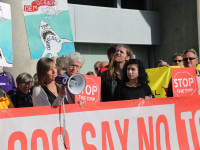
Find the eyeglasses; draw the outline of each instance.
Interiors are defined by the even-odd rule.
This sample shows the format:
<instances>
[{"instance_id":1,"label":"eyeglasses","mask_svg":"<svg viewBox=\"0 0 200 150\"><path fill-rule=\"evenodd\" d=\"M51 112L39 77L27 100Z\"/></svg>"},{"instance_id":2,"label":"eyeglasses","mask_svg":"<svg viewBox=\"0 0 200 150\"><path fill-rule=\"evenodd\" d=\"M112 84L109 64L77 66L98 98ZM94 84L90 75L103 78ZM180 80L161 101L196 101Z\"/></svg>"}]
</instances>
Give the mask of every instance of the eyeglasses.
<instances>
[{"instance_id":1,"label":"eyeglasses","mask_svg":"<svg viewBox=\"0 0 200 150\"><path fill-rule=\"evenodd\" d=\"M31 85L33 83L31 82L23 82L19 84L27 85Z\"/></svg>"},{"instance_id":2,"label":"eyeglasses","mask_svg":"<svg viewBox=\"0 0 200 150\"><path fill-rule=\"evenodd\" d=\"M183 61L188 61L188 59L191 61L192 60L197 59L193 57L190 57L188 58L184 58Z\"/></svg>"},{"instance_id":3,"label":"eyeglasses","mask_svg":"<svg viewBox=\"0 0 200 150\"><path fill-rule=\"evenodd\" d=\"M98 70L100 68L96 67L95 70Z\"/></svg>"},{"instance_id":4,"label":"eyeglasses","mask_svg":"<svg viewBox=\"0 0 200 150\"><path fill-rule=\"evenodd\" d=\"M179 62L179 63L183 61L181 60L173 60L174 63Z\"/></svg>"},{"instance_id":5,"label":"eyeglasses","mask_svg":"<svg viewBox=\"0 0 200 150\"><path fill-rule=\"evenodd\" d=\"M75 68L80 69L81 67L82 66L74 65L69 65L69 68L72 68L70 69Z\"/></svg>"}]
</instances>

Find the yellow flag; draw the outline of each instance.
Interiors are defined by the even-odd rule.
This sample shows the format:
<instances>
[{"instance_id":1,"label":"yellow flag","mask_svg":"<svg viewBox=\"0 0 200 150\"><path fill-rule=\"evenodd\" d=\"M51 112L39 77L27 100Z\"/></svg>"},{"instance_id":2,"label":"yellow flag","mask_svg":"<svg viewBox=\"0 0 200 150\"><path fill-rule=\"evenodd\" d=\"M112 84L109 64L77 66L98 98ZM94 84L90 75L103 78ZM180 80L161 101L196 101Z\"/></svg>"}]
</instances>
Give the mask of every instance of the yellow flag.
<instances>
[{"instance_id":1,"label":"yellow flag","mask_svg":"<svg viewBox=\"0 0 200 150\"><path fill-rule=\"evenodd\" d=\"M166 90L168 87L169 82L171 78L171 68L180 68L180 66L172 66L168 67L164 66L165 67L160 67L156 68L146 69L147 75L148 73L149 81L149 85L152 91L152 92L156 98L159 98L166 97Z\"/></svg>"},{"instance_id":2,"label":"yellow flag","mask_svg":"<svg viewBox=\"0 0 200 150\"><path fill-rule=\"evenodd\" d=\"M200 70L200 64L198 64L196 68L199 70Z\"/></svg>"}]
</instances>

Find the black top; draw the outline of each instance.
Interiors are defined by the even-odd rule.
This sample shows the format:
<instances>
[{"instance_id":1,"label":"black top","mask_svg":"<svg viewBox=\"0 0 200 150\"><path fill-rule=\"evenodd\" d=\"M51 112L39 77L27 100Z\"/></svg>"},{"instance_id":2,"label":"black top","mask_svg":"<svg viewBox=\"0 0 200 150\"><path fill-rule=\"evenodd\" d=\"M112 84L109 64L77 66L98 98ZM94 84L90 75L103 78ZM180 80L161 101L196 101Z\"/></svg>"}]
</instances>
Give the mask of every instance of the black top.
<instances>
[{"instance_id":1,"label":"black top","mask_svg":"<svg viewBox=\"0 0 200 150\"><path fill-rule=\"evenodd\" d=\"M51 104L51 106L54 102L56 98L56 96L45 86L47 85L42 85L44 86L41 86L44 90L46 93L48 97L48 99ZM68 104L67 100L68 99L64 98L64 103L67 104ZM59 92L59 86L56 85L57 89L57 92Z\"/></svg>"},{"instance_id":2,"label":"black top","mask_svg":"<svg viewBox=\"0 0 200 150\"><path fill-rule=\"evenodd\" d=\"M29 93L25 95L18 89L17 89L16 93L14 93L11 95L10 96L12 102L15 108L26 107L31 107L33 106L32 99L32 95L29 91Z\"/></svg>"},{"instance_id":3,"label":"black top","mask_svg":"<svg viewBox=\"0 0 200 150\"><path fill-rule=\"evenodd\" d=\"M117 91L118 91L116 95L116 98L114 99L119 100L129 100L134 99L145 98L145 96L150 96L154 97L154 95L153 95L149 86L145 84L145 85L140 86L136 87L129 87L125 85L120 86Z\"/></svg>"},{"instance_id":4,"label":"black top","mask_svg":"<svg viewBox=\"0 0 200 150\"><path fill-rule=\"evenodd\" d=\"M109 70L104 71L101 75L101 100L102 102L109 101L115 101L115 96L117 91L116 91L118 86L120 86L122 82L118 77L116 73L115 76L116 77L113 77L106 79L107 77L107 71Z\"/></svg>"}]
</instances>

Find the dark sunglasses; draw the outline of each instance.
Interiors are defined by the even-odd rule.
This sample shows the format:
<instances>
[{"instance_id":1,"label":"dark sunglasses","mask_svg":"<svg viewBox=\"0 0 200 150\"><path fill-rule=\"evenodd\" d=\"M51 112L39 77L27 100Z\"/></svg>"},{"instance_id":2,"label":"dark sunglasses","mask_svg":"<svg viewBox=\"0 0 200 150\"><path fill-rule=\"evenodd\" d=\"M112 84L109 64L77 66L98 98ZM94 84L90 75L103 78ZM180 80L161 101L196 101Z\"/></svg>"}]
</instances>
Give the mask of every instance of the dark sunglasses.
<instances>
[{"instance_id":1,"label":"dark sunglasses","mask_svg":"<svg viewBox=\"0 0 200 150\"><path fill-rule=\"evenodd\" d=\"M189 58L190 62L192 60L197 59L195 58L190 57L188 58L184 58L183 61L188 61Z\"/></svg>"},{"instance_id":2,"label":"dark sunglasses","mask_svg":"<svg viewBox=\"0 0 200 150\"><path fill-rule=\"evenodd\" d=\"M96 67L95 70L98 70L98 67Z\"/></svg>"},{"instance_id":3,"label":"dark sunglasses","mask_svg":"<svg viewBox=\"0 0 200 150\"><path fill-rule=\"evenodd\" d=\"M173 60L174 63L178 62L182 62L182 60Z\"/></svg>"}]
</instances>

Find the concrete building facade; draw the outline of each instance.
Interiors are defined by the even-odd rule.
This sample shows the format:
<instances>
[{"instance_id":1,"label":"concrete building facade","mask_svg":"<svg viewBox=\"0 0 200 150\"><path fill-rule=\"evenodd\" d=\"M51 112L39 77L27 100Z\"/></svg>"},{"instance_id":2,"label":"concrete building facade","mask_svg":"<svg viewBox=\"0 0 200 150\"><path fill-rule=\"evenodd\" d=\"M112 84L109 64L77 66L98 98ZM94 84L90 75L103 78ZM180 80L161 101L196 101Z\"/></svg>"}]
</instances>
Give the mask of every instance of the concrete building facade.
<instances>
[{"instance_id":1,"label":"concrete building facade","mask_svg":"<svg viewBox=\"0 0 200 150\"><path fill-rule=\"evenodd\" d=\"M154 47L155 55L156 60L161 59L163 59L172 64L172 57L176 52L183 53L184 50L192 48L196 49L199 55L199 48L198 27L198 18L199 10L198 6L199 0L192 0L188 1L184 0L182 1L176 0L164 1L154 0L152 10L160 12L161 30L161 44Z\"/></svg>"}]
</instances>

